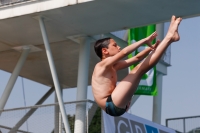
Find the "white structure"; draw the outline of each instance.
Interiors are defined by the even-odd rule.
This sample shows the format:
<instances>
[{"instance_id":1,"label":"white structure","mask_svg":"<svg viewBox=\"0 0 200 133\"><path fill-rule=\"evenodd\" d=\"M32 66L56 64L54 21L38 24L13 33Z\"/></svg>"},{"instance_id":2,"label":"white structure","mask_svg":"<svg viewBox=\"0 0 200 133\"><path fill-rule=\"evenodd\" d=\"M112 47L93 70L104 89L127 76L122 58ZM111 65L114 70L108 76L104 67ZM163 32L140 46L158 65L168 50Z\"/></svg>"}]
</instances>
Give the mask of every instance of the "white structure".
<instances>
[{"instance_id":1,"label":"white structure","mask_svg":"<svg viewBox=\"0 0 200 133\"><path fill-rule=\"evenodd\" d=\"M191 2L191 1L172 0L164 1L157 6L157 0L145 1L136 1L128 0L124 1L116 0L112 0L108 1L104 0L36 0L20 1L2 0L0 10L0 69L8 72L13 73L8 84L10 86L5 88L4 93L1 97L0 104L0 109L4 109L7 99L8 99L17 76L19 75L39 83L55 88L56 95L59 103L60 110L64 124L65 130L70 133L69 124L67 120L67 111L63 105L62 90L60 89L67 88L78 87L77 100L81 100L86 99L87 84L89 86L93 67L98 60L93 50L90 51L91 44L98 38L102 37L101 35L114 37L119 44L125 46L124 40L116 37L109 32L136 27L142 26L154 23L161 23L169 20L171 15L175 13L175 14L184 18L199 15L200 11L200 1ZM85 104L77 105L75 132L84 132L84 118L80 114L85 114ZM31 45L31 50L35 51L27 55L22 55L23 61L19 61L20 66L16 65L21 52L12 49ZM119 75L119 81L128 73L128 70L123 70ZM52 93L52 89L45 96L41 98L40 104ZM159 71L163 73L167 69L162 64L158 64L161 66ZM16 131L20 124L22 124L23 119L18 126L17 124L11 131ZM159 107L162 105L156 102L159 100L155 100L155 106ZM155 121L159 123L160 114L157 119L155 116ZM155 108L155 112L160 112L160 108ZM162 75L160 75L158 79L162 80ZM143 5L142 9L137 5ZM158 14L161 10L163 14ZM17 70L12 68L16 66ZM154 17L150 16L155 13ZM150 10L152 14L148 14ZM30 110L30 114L34 112ZM57 131L59 129L55 126ZM89 41L91 38L91 43Z\"/></svg>"}]
</instances>

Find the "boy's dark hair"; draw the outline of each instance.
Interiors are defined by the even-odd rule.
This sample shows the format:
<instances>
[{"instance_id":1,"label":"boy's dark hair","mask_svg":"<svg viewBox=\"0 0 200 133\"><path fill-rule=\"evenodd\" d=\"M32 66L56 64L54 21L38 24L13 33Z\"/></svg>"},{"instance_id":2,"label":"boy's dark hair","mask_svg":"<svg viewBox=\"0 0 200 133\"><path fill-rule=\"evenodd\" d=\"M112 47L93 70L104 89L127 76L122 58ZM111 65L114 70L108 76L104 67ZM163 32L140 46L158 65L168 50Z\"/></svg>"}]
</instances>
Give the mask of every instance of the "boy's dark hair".
<instances>
[{"instance_id":1,"label":"boy's dark hair","mask_svg":"<svg viewBox=\"0 0 200 133\"><path fill-rule=\"evenodd\" d=\"M108 48L108 46L110 42L110 39L112 38L104 38L102 39L101 39L97 41L96 42L94 46L94 49L97 55L101 60L102 58L102 48Z\"/></svg>"}]
</instances>

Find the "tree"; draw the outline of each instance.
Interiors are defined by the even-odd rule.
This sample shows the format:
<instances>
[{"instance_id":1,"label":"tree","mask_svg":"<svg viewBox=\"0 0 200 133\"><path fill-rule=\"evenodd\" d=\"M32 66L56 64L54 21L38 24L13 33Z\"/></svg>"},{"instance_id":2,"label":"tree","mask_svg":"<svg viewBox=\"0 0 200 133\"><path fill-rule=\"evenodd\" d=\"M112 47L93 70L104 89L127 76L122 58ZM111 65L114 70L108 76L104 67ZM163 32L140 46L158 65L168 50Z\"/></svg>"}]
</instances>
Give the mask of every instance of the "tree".
<instances>
[{"instance_id":1,"label":"tree","mask_svg":"<svg viewBox=\"0 0 200 133\"><path fill-rule=\"evenodd\" d=\"M98 107L94 116L92 120L90 125L89 126L89 133L101 133L101 108Z\"/></svg>"}]
</instances>

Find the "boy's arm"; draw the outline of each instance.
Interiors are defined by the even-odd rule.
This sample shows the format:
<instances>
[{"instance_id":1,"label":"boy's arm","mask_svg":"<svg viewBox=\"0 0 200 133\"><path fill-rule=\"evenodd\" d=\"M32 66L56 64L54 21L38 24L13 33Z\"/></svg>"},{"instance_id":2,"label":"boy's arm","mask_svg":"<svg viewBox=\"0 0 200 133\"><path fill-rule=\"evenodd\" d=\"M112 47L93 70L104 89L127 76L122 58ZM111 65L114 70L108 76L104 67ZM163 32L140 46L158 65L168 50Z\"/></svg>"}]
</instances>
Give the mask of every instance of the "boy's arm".
<instances>
[{"instance_id":1,"label":"boy's arm","mask_svg":"<svg viewBox=\"0 0 200 133\"><path fill-rule=\"evenodd\" d=\"M114 66L115 69L118 70L126 68L134 64L139 62L147 56L152 50L151 48L147 48L145 49L139 53L135 56L126 60L122 60L116 63Z\"/></svg>"},{"instance_id":2,"label":"boy's arm","mask_svg":"<svg viewBox=\"0 0 200 133\"><path fill-rule=\"evenodd\" d=\"M120 52L113 56L108 58L104 63L106 63L103 65L108 66L113 65L117 62L119 61L124 57L125 57L132 52L142 45L145 44L146 44L151 48L149 49L153 50L153 46L151 44L152 41L156 38L157 34L155 31L154 33L153 33L149 36L148 37L143 39L139 41L134 43L134 44L128 46L121 50Z\"/></svg>"},{"instance_id":3,"label":"boy's arm","mask_svg":"<svg viewBox=\"0 0 200 133\"><path fill-rule=\"evenodd\" d=\"M152 48L147 48L145 49L139 53L135 56L126 60L122 60L116 63L114 66L115 69L118 70L126 68L134 64L139 62L145 58L152 50ZM155 45L153 47L155 50L156 48L160 42L161 41L157 41Z\"/></svg>"}]
</instances>

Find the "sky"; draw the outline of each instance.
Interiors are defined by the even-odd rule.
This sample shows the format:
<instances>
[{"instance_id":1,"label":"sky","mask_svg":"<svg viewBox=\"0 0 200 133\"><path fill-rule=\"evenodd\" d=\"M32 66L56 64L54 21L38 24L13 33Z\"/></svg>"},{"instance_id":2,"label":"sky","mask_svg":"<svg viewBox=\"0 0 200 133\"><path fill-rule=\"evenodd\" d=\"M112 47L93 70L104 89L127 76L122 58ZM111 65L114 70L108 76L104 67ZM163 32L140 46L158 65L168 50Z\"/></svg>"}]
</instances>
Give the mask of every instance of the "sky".
<instances>
[{"instance_id":1,"label":"sky","mask_svg":"<svg viewBox=\"0 0 200 133\"><path fill-rule=\"evenodd\" d=\"M162 107L162 113L161 124L165 126L165 120L168 118L180 117L193 116L200 115L200 88L197 83L200 83L200 78L197 76L200 75L200 38L200 17L193 18L183 19L179 27L180 38L181 37L180 41L176 42L171 45L171 66L167 68L167 75L163 76ZM23 78L24 85L22 82L22 78L18 77L10 96L4 109L20 107L24 107L26 102L26 106L31 106L35 104L50 88L30 80ZM132 107L130 111L133 114L152 121L152 113L153 97L149 96L141 96ZM3 92L10 77L10 73L5 72L0 69L0 97ZM76 100L76 88L64 90L63 95L64 101L71 101ZM54 103L54 95L51 95L43 104ZM94 100L91 91L91 87L88 87L88 99ZM168 27L169 23L165 23L165 31ZM24 100L23 91L23 87L25 94L25 102Z\"/></svg>"}]
</instances>

